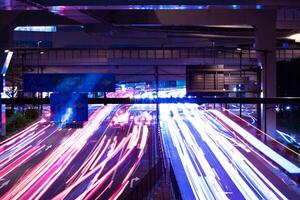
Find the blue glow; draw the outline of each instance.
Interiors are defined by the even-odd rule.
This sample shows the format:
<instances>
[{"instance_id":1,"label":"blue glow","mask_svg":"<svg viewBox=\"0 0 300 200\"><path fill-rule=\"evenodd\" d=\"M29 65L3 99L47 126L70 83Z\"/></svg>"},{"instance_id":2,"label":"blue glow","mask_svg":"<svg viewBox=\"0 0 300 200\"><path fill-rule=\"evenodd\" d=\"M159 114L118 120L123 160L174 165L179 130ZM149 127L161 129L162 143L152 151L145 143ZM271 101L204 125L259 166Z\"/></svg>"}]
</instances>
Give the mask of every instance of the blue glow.
<instances>
[{"instance_id":1,"label":"blue glow","mask_svg":"<svg viewBox=\"0 0 300 200\"><path fill-rule=\"evenodd\" d=\"M232 8L235 9L240 9L240 5L232 5Z\"/></svg>"},{"instance_id":2,"label":"blue glow","mask_svg":"<svg viewBox=\"0 0 300 200\"><path fill-rule=\"evenodd\" d=\"M68 107L66 110L66 112L67 113L63 114L61 121L63 123L67 123L73 114L73 112L72 108Z\"/></svg>"},{"instance_id":3,"label":"blue glow","mask_svg":"<svg viewBox=\"0 0 300 200\"><path fill-rule=\"evenodd\" d=\"M291 106L286 106L286 110L291 110Z\"/></svg>"},{"instance_id":4,"label":"blue glow","mask_svg":"<svg viewBox=\"0 0 300 200\"><path fill-rule=\"evenodd\" d=\"M284 42L282 45L282 47L286 49L289 48L289 43L288 42Z\"/></svg>"},{"instance_id":5,"label":"blue glow","mask_svg":"<svg viewBox=\"0 0 300 200\"><path fill-rule=\"evenodd\" d=\"M14 31L18 31L31 32L56 32L57 30L56 31L56 26L19 26L15 28Z\"/></svg>"},{"instance_id":6,"label":"blue glow","mask_svg":"<svg viewBox=\"0 0 300 200\"><path fill-rule=\"evenodd\" d=\"M260 4L256 5L256 9L258 10L262 9L262 5L258 5Z\"/></svg>"},{"instance_id":7,"label":"blue glow","mask_svg":"<svg viewBox=\"0 0 300 200\"><path fill-rule=\"evenodd\" d=\"M50 101L51 119L52 121L57 122L64 124L66 124L72 122L83 122L88 120L88 97L86 93L52 93L50 97Z\"/></svg>"}]
</instances>

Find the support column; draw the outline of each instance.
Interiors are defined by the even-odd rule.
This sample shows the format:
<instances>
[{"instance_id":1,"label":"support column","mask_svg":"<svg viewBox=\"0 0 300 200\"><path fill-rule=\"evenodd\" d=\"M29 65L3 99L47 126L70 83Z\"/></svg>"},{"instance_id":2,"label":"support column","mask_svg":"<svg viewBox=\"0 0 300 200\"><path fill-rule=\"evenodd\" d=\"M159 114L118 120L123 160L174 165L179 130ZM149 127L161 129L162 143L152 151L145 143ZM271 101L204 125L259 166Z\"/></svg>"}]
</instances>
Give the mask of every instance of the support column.
<instances>
[{"instance_id":1,"label":"support column","mask_svg":"<svg viewBox=\"0 0 300 200\"><path fill-rule=\"evenodd\" d=\"M255 43L257 51L258 64L262 67L262 80L261 89L263 97L276 97L276 12L271 12L263 19L256 19L260 21L255 27ZM268 104L262 105L262 109L261 122L257 122L261 124L262 129L269 135L274 135L276 131L276 112L274 106L275 105Z\"/></svg>"},{"instance_id":2,"label":"support column","mask_svg":"<svg viewBox=\"0 0 300 200\"><path fill-rule=\"evenodd\" d=\"M0 24L0 36L1 34L0 41L0 50L2 55L4 53L4 56L8 56L6 55L8 54L3 52L6 50L11 50L13 47L13 27L9 26L7 26L5 27L1 22ZM2 136L6 136L6 108L5 110L6 106L4 104L0 103L0 112L1 116L0 135ZM3 88L5 85L5 77L2 73L3 73L2 64L4 63L1 63L1 73L0 75L3 76L3 83ZM2 95L0 93L0 98L3 98L2 97ZM6 72L6 71L4 72L5 74ZM3 99L0 100L1 101Z\"/></svg>"}]
</instances>

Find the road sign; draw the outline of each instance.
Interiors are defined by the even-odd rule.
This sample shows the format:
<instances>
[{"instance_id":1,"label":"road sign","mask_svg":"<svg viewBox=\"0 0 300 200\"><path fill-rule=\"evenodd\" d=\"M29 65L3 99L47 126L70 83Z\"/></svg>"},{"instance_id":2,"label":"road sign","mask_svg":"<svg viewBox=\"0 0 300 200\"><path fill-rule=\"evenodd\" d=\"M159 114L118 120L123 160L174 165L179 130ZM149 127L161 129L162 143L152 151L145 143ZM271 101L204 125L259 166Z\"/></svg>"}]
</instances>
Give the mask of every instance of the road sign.
<instances>
[{"instance_id":1,"label":"road sign","mask_svg":"<svg viewBox=\"0 0 300 200\"><path fill-rule=\"evenodd\" d=\"M25 92L115 92L115 75L111 74L23 74L23 86Z\"/></svg>"},{"instance_id":2,"label":"road sign","mask_svg":"<svg viewBox=\"0 0 300 200\"><path fill-rule=\"evenodd\" d=\"M134 184L134 182L136 182L140 180L140 178L138 177L134 177L136 178L132 178L130 182L130 188L133 188Z\"/></svg>"},{"instance_id":3,"label":"road sign","mask_svg":"<svg viewBox=\"0 0 300 200\"><path fill-rule=\"evenodd\" d=\"M66 94L62 93L53 93L50 97L50 98L51 120L56 122L67 123L79 122L83 122L88 120L88 99L87 94L75 93Z\"/></svg>"}]
</instances>

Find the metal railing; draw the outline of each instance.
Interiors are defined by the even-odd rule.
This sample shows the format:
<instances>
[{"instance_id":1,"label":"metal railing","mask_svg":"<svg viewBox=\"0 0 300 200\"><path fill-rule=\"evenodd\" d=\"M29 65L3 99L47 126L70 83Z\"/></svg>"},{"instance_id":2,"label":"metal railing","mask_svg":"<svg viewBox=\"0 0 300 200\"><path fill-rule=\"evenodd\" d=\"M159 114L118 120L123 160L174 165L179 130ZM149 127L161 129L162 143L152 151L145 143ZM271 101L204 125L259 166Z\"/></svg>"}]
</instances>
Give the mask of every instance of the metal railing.
<instances>
[{"instance_id":1,"label":"metal railing","mask_svg":"<svg viewBox=\"0 0 300 200\"><path fill-rule=\"evenodd\" d=\"M13 63L18 64L22 64L30 66L45 65L72 65L80 63L81 64L92 65L99 64L112 64L115 62L119 62L124 65L132 64L133 59L137 65L140 61L145 64L153 64L153 62L165 64L171 63L175 64L192 64L194 63L238 65L242 62L242 65L257 65L257 57L255 49L248 49L238 50L234 48L117 48L108 49L94 48L16 48L14 51ZM295 48L291 49L279 48L276 53L277 61L288 60L300 57L300 49Z\"/></svg>"},{"instance_id":2,"label":"metal railing","mask_svg":"<svg viewBox=\"0 0 300 200\"><path fill-rule=\"evenodd\" d=\"M34 65L42 64L45 62L56 62L61 61L63 62L81 60L81 61L98 62L110 60L124 60L128 59L143 60L167 60L190 59L200 59L205 62L205 61L213 63L223 63L229 60L234 61L233 64L238 64L240 59L246 64L256 64L256 52L250 49L246 49L242 51L239 51L234 48L125 48L115 49L117 48L110 49L88 48L68 48L64 49L60 48L14 48L15 56L14 58L17 63L25 62L25 64L30 64Z\"/></svg>"}]
</instances>

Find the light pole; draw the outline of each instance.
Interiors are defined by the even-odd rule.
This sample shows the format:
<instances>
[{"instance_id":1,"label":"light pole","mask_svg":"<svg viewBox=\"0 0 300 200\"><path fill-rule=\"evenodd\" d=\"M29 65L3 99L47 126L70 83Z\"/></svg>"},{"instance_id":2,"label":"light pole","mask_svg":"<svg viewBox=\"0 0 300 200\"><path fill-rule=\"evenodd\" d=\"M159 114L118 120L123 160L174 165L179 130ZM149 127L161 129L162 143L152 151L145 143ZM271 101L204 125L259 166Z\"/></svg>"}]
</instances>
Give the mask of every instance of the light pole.
<instances>
[{"instance_id":1,"label":"light pole","mask_svg":"<svg viewBox=\"0 0 300 200\"><path fill-rule=\"evenodd\" d=\"M1 70L1 75L3 79L2 80L2 89L4 88L5 84L5 76L6 74L10 63L13 55L13 52L9 50L7 50L3 51L7 54L6 58ZM0 135L2 136L6 136L6 116L5 105L1 103L2 98L0 93L0 108L1 118L0 120L1 124L0 129L1 127L1 131ZM12 93L12 98L14 95L14 90Z\"/></svg>"},{"instance_id":2,"label":"light pole","mask_svg":"<svg viewBox=\"0 0 300 200\"><path fill-rule=\"evenodd\" d=\"M44 54L44 52L42 51L40 52L39 50L38 63L38 73L42 73L42 67L40 65L40 56ZM39 40L37 43L38 49L40 48L40 44L44 41ZM42 115L43 108L43 104L41 104L40 107L40 112ZM39 96L41 100L43 97L42 92L41 91Z\"/></svg>"},{"instance_id":3,"label":"light pole","mask_svg":"<svg viewBox=\"0 0 300 200\"><path fill-rule=\"evenodd\" d=\"M237 49L239 56L239 61L240 75L240 79L242 76L242 55L243 53L241 48L237 48ZM242 116L242 105L240 102L239 107L239 114L241 118ZM238 95L240 99L242 97L241 92L238 92ZM238 90L239 91L241 88L238 89Z\"/></svg>"}]
</instances>

